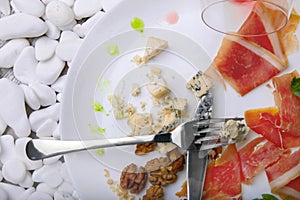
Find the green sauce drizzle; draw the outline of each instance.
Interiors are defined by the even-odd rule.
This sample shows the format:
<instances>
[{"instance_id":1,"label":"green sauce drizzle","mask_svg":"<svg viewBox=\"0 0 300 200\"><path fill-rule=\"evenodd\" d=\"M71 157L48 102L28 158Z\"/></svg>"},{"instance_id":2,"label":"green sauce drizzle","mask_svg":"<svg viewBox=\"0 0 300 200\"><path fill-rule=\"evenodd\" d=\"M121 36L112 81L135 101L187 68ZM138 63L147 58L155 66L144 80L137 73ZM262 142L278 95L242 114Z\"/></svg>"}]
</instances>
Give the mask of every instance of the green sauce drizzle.
<instances>
[{"instance_id":1,"label":"green sauce drizzle","mask_svg":"<svg viewBox=\"0 0 300 200\"><path fill-rule=\"evenodd\" d=\"M105 136L106 129L98 126L99 125L94 125L88 124L89 130L91 133L96 133L103 136L104 134Z\"/></svg>"},{"instance_id":2,"label":"green sauce drizzle","mask_svg":"<svg viewBox=\"0 0 300 200\"><path fill-rule=\"evenodd\" d=\"M103 148L98 149L94 150L96 154L101 156L104 155L105 152Z\"/></svg>"},{"instance_id":3,"label":"green sauce drizzle","mask_svg":"<svg viewBox=\"0 0 300 200\"><path fill-rule=\"evenodd\" d=\"M132 28L137 31L143 33L144 31L144 21L142 19L135 17L131 20L131 21L130 23Z\"/></svg>"},{"instance_id":4,"label":"green sauce drizzle","mask_svg":"<svg viewBox=\"0 0 300 200\"><path fill-rule=\"evenodd\" d=\"M102 106L98 101L95 101L92 106L93 106L93 110L96 112L103 112L104 110L103 104Z\"/></svg>"},{"instance_id":5,"label":"green sauce drizzle","mask_svg":"<svg viewBox=\"0 0 300 200\"><path fill-rule=\"evenodd\" d=\"M108 54L112 56L119 54L119 49L118 45L108 45L106 49Z\"/></svg>"}]
</instances>

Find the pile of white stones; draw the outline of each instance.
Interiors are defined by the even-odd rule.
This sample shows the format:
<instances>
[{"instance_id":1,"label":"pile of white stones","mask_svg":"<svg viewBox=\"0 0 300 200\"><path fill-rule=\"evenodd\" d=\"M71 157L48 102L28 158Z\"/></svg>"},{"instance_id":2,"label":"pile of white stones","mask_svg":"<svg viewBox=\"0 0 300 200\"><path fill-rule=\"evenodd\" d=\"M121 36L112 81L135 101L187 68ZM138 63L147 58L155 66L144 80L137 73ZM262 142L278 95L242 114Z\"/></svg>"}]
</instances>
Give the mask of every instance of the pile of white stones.
<instances>
[{"instance_id":1,"label":"pile of white stones","mask_svg":"<svg viewBox=\"0 0 300 200\"><path fill-rule=\"evenodd\" d=\"M68 69L71 65L72 59L87 33L100 17L120 0L0 0L0 73L12 69L13 75L18 81L0 77L0 200L7 200L49 200L78 199L78 196L72 184L64 162L60 156L39 161L30 161L25 154L25 143L32 137L43 138L60 139L59 126L59 113L64 83L66 79Z\"/></svg>"}]
</instances>

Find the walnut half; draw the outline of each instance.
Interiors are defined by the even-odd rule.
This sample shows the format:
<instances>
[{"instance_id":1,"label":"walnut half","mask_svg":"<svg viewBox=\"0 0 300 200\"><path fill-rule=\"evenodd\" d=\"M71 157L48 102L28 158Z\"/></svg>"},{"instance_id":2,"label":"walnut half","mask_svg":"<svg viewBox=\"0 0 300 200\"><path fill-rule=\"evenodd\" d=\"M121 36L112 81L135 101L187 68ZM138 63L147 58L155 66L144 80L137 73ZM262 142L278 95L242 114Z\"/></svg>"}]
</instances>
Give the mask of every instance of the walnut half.
<instances>
[{"instance_id":1,"label":"walnut half","mask_svg":"<svg viewBox=\"0 0 300 200\"><path fill-rule=\"evenodd\" d=\"M163 200L164 198L164 192L162 187L158 185L154 185L152 186L147 190L145 195L143 196L142 200Z\"/></svg>"},{"instance_id":2,"label":"walnut half","mask_svg":"<svg viewBox=\"0 0 300 200\"><path fill-rule=\"evenodd\" d=\"M137 194L141 192L145 187L147 180L148 176L146 171L144 167L139 167L138 171L136 165L132 163L124 168L121 174L120 179L120 184L121 188L125 189L130 190L130 193L135 194Z\"/></svg>"}]
</instances>

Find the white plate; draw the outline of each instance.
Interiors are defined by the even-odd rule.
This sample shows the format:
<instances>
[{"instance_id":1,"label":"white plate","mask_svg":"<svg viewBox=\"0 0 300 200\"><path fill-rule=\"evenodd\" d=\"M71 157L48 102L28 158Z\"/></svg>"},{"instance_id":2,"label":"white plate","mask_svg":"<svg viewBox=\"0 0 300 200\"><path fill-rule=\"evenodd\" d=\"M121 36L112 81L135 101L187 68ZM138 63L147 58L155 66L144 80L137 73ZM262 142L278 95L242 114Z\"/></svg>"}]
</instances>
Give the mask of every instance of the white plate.
<instances>
[{"instance_id":1,"label":"white plate","mask_svg":"<svg viewBox=\"0 0 300 200\"><path fill-rule=\"evenodd\" d=\"M111 87L109 91L114 92L121 80L126 78L125 74L135 73L128 59L135 53L139 53L141 49L134 49L144 45L146 37L142 37L136 32L126 32L132 30L129 23L133 17L139 17L145 22L145 26L174 30L180 33L172 32L171 37L167 39L171 45L179 45L173 49L185 58L178 61L185 63L190 69L199 67L204 70L210 63L201 45L207 52L211 59L217 51L222 35L212 31L203 25L200 19L201 1L197 0L192 0L188 3L184 0L125 0L108 13L100 20L86 37L76 56L68 73L68 78L64 92L64 99L62 103L60 131L64 140L71 139L76 140L94 137L89 132L88 124L101 124L105 117L94 113L90 106L94 99L105 100L108 94L100 95L96 92L98 79L102 73L109 75L105 70L107 66L112 69L116 68L125 61L129 68L124 70L121 76L117 76L116 84ZM112 178L118 181L120 166L124 167L126 163L133 162L126 157L133 150L126 146L125 151L121 148L107 150L102 158L90 152L83 152L64 156L74 184L81 200L98 199L117 199L116 195L110 191L103 175L103 169L110 167L113 171ZM249 108L273 106L273 97L270 89L263 85L244 97L240 97L229 86L225 97L219 105L224 105L225 111L219 108L219 112L227 116L242 116L244 111ZM259 175L255 180L254 184L249 187L244 187L243 195L244 199L253 199L263 193L271 193L264 173ZM105 45L117 42L120 47L120 55L115 57L107 56ZM172 11L177 11L180 17L178 23L173 25L168 25L164 20L165 15ZM154 60L162 66L170 66L175 63L164 58L174 58L174 54L168 52ZM167 188L167 199L176 199L174 193L180 190L181 181L177 181L177 183ZM290 57L290 68L284 72L292 71L299 62L299 52ZM187 42L197 50L193 54L189 54L188 45L181 50L178 37ZM157 34L162 37L166 37L168 30L149 29L151 34ZM180 76L179 79L186 80L191 76L192 69L190 73ZM128 40L124 39L124 35L130 38L135 38L135 42L131 44ZM181 173L179 179L184 180L184 173ZM205 58L202 64L199 56ZM300 8L298 0L295 8ZM111 153L111 158L105 157ZM140 159L140 164L146 161ZM106 134L110 133L107 128ZM75 94L76 99L72 100ZM87 116L91 118L81 118ZM184 34L187 38L180 34Z\"/></svg>"}]
</instances>

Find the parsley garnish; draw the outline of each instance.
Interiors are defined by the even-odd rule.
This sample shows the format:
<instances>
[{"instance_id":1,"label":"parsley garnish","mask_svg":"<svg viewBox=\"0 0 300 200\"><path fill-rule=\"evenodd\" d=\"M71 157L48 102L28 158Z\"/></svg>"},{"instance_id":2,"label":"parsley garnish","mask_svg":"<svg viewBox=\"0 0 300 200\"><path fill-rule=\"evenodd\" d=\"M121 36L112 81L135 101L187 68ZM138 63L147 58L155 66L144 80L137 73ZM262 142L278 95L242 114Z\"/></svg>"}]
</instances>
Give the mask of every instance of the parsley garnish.
<instances>
[{"instance_id":1,"label":"parsley garnish","mask_svg":"<svg viewBox=\"0 0 300 200\"><path fill-rule=\"evenodd\" d=\"M300 78L298 78L294 77L291 82L291 90L293 94L294 94L298 97L300 97Z\"/></svg>"},{"instance_id":2,"label":"parsley garnish","mask_svg":"<svg viewBox=\"0 0 300 200\"><path fill-rule=\"evenodd\" d=\"M262 198L256 198L252 200L280 200L278 198L271 194L262 194ZM283 199L285 200L289 200L289 196L288 196Z\"/></svg>"}]
</instances>

